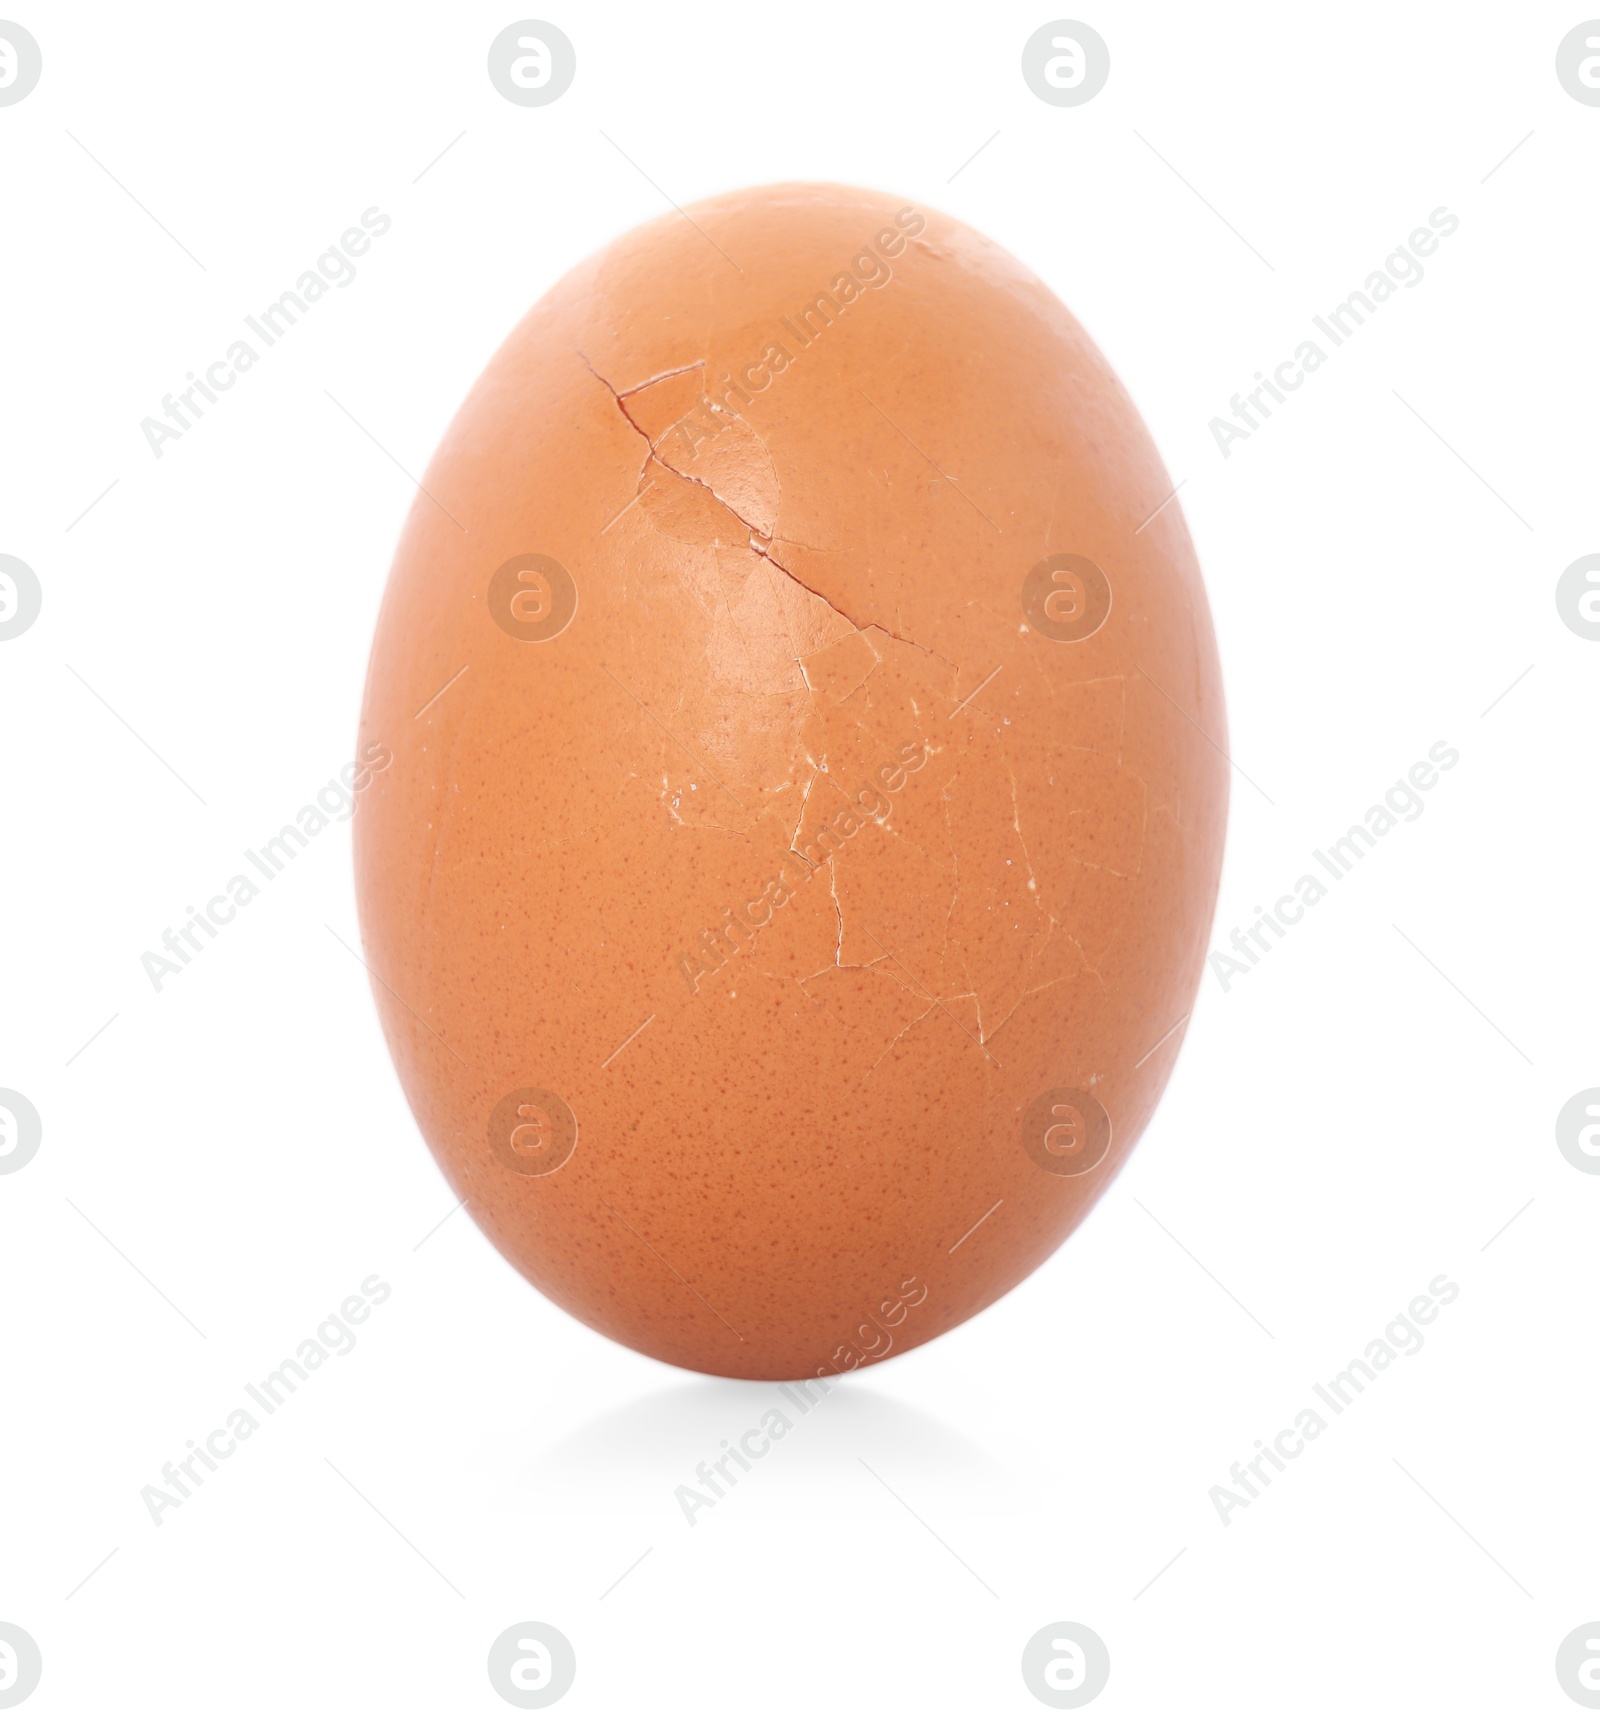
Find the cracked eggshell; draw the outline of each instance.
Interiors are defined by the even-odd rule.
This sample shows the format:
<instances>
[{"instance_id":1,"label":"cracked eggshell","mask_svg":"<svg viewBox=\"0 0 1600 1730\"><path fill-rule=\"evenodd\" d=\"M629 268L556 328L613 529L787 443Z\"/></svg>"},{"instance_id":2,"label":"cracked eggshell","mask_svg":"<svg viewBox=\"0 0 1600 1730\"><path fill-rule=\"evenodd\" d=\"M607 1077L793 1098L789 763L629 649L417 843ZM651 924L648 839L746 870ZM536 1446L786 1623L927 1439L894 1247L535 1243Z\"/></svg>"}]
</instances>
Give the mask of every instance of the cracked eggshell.
<instances>
[{"instance_id":1,"label":"cracked eggshell","mask_svg":"<svg viewBox=\"0 0 1600 1730\"><path fill-rule=\"evenodd\" d=\"M598 1330L658 1359L724 1376L784 1379L842 1370L916 1346L982 1310L1038 1266L1083 1218L1134 1146L1171 1071L1197 987L1218 882L1227 800L1224 705L1208 605L1180 511L1144 424L1101 354L1045 284L981 234L905 200L833 186L786 185L726 195L637 229L576 269L535 306L492 360L451 425L409 513L381 611L363 706L360 741L394 756L360 796L355 841L362 928L384 1030L414 1115L446 1176L490 1241L543 1293Z\"/></svg>"}]
</instances>

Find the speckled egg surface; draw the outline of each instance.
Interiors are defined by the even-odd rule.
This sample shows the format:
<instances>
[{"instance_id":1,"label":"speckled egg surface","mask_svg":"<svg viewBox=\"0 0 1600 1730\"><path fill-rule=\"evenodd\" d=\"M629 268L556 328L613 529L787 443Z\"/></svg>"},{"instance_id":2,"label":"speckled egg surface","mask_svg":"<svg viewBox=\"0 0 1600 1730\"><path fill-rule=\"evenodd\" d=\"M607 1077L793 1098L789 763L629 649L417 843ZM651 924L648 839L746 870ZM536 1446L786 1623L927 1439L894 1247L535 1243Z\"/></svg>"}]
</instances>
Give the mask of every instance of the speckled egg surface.
<instances>
[{"instance_id":1,"label":"speckled egg surface","mask_svg":"<svg viewBox=\"0 0 1600 1730\"><path fill-rule=\"evenodd\" d=\"M1006 252L962 224L907 200L835 186L785 185L721 196L637 229L570 273L533 308L489 364L445 435L407 519L378 621L360 733L394 757L361 798L354 837L363 935L385 1033L419 1128L487 1238L541 1291L591 1327L656 1358L718 1375L783 1379L844 1371L929 1341L1008 1292L1071 1234L1134 1147L1173 1066L1196 990L1218 880L1227 801L1224 704L1207 600L1178 504L1142 421L1104 359L1051 291Z\"/></svg>"}]
</instances>

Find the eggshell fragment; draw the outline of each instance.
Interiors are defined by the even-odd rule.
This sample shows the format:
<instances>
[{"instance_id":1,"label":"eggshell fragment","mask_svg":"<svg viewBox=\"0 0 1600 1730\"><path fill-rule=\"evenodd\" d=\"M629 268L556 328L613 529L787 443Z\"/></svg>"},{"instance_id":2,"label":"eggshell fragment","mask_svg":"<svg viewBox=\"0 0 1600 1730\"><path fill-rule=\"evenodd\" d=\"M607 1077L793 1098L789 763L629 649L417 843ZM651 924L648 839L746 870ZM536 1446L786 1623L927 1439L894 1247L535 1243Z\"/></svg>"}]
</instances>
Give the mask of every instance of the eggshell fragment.
<instances>
[{"instance_id":1,"label":"eggshell fragment","mask_svg":"<svg viewBox=\"0 0 1600 1730\"><path fill-rule=\"evenodd\" d=\"M543 1293L601 1332L658 1358L718 1375L783 1379L846 1370L922 1343L983 1309L1043 1262L1085 1215L1136 1143L1171 1071L1197 986L1219 873L1227 798L1224 703L1207 601L1178 503L1142 421L1104 359L1046 285L981 234L908 201L839 186L783 185L721 196L630 232L551 289L495 355L445 435L407 519L377 626L360 728L395 757L359 802L356 855L363 933L382 1023L412 1110L444 1173L488 1238Z\"/></svg>"}]
</instances>

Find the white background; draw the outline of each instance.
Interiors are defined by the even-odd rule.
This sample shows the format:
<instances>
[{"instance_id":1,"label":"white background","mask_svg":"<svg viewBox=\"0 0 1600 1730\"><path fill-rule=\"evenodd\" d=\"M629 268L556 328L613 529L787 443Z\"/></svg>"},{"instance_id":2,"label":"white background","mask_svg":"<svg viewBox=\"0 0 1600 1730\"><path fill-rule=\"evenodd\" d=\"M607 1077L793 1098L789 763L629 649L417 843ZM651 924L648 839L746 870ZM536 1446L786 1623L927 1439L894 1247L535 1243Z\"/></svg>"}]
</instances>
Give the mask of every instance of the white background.
<instances>
[{"instance_id":1,"label":"white background","mask_svg":"<svg viewBox=\"0 0 1600 1730\"><path fill-rule=\"evenodd\" d=\"M1054 12L1015 6L555 5L579 58L575 84L549 108L510 106L484 70L504 6L67 7L7 0L44 51L39 88L0 115L4 335L0 547L39 573L43 614L0 652L7 834L0 1079L41 1111L43 1151L0 1185L0 1615L38 1640L46 1668L18 1723L503 1724L484 1657L508 1623L546 1620L574 1642L579 1679L553 1713L571 1724L1021 1724L1041 1721L1018 1660L1042 1623L1086 1622L1111 1649L1111 1684L1086 1711L1102 1724L1582 1723L1554 1677L1558 1641L1600 1613L1594 1463L1597 1182L1559 1157L1555 1113L1600 1076L1594 990L1598 644L1566 629L1552 599L1558 572L1595 546L1599 113L1561 90L1554 49L1586 12L1556 5L1226 9L1084 0L1111 53L1110 83L1084 108L1049 108L1021 80L1022 42ZM476 1233L453 1205L397 1088L358 960L347 825L334 826L158 996L138 960L349 761L374 614L412 483L479 369L523 311L577 260L668 205L680 202L767 180L847 180L948 210L1014 250L1074 308L1131 389L1181 491L1217 618L1237 766L1217 946L1442 738L1461 764L1264 962L1224 992L1208 973L1169 1095L1114 1190L1050 1265L963 1329L846 1383L691 1530L673 1490L774 1403L770 1389L688 1376L596 1337L519 1281ZM394 1288L358 1337L158 1529L141 1492L371 1273ZM394 219L350 286L332 293L158 461L138 429L373 204ZM1440 1273L1462 1294L1354 1407L1226 1528L1207 1494ZM1257 434L1222 458L1207 426L1442 204L1460 230Z\"/></svg>"}]
</instances>

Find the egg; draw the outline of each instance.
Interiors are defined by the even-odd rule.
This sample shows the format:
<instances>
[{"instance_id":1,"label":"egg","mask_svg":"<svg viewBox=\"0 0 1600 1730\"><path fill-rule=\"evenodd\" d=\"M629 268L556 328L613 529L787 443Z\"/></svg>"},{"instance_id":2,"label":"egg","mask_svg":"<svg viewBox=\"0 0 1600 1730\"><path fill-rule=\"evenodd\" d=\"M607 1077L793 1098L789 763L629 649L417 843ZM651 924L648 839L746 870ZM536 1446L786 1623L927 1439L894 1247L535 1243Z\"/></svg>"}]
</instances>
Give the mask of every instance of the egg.
<instances>
[{"instance_id":1,"label":"egg","mask_svg":"<svg viewBox=\"0 0 1600 1730\"><path fill-rule=\"evenodd\" d=\"M537 1290L600 1333L660 1360L720 1376L784 1380L842 1373L921 1345L993 1304L1061 1246L1130 1156L1173 1068L1197 988L1218 882L1228 794L1224 703L1208 601L1172 483L1133 404L1093 342L1045 284L994 242L919 202L835 185L779 185L719 196L635 229L572 271L537 303L496 353L445 433L407 516L376 626L359 742L393 754L359 800L354 845L362 932L384 1034L421 1135L481 1232Z\"/></svg>"}]
</instances>

